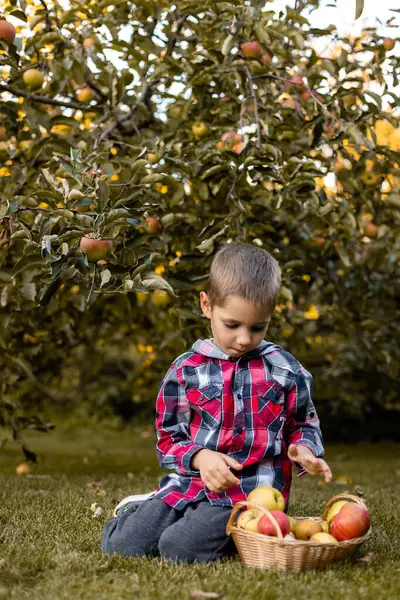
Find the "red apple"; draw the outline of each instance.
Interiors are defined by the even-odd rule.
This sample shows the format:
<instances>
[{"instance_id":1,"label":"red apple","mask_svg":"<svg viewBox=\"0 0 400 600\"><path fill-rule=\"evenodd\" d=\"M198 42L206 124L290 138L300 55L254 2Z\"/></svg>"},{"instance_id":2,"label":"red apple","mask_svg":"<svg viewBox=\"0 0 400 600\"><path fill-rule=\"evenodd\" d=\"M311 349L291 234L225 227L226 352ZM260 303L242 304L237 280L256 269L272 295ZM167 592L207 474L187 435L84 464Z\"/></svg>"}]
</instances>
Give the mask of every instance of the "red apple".
<instances>
[{"instance_id":1,"label":"red apple","mask_svg":"<svg viewBox=\"0 0 400 600\"><path fill-rule=\"evenodd\" d=\"M96 262L105 258L112 249L112 242L109 240L103 240L89 236L89 235L82 237L80 241L80 249L85 253L87 257L89 262Z\"/></svg>"},{"instance_id":2,"label":"red apple","mask_svg":"<svg viewBox=\"0 0 400 600\"><path fill-rule=\"evenodd\" d=\"M14 41L16 34L16 30L14 26L10 23L4 20L0 20L0 39L2 39L6 41L9 45Z\"/></svg>"},{"instance_id":3,"label":"red apple","mask_svg":"<svg viewBox=\"0 0 400 600\"><path fill-rule=\"evenodd\" d=\"M147 226L149 233L154 233L158 231L160 229L161 225L159 220L155 217L150 216L146 216Z\"/></svg>"},{"instance_id":4,"label":"red apple","mask_svg":"<svg viewBox=\"0 0 400 600\"><path fill-rule=\"evenodd\" d=\"M305 89L304 85L304 81L302 77L298 75L294 76L294 78L293 76L288 84L289 91L293 87L295 88L294 89L300 93L304 92Z\"/></svg>"},{"instance_id":5,"label":"red apple","mask_svg":"<svg viewBox=\"0 0 400 600\"><path fill-rule=\"evenodd\" d=\"M329 533L335 537L339 541L349 540L363 536L368 530L370 526L370 520L368 510L362 506L355 503L346 503L341 509L339 513L333 518L329 525Z\"/></svg>"},{"instance_id":6,"label":"red apple","mask_svg":"<svg viewBox=\"0 0 400 600\"><path fill-rule=\"evenodd\" d=\"M273 536L277 537L276 529L269 516L270 515L265 515L260 518L258 525L258 532L265 535L269 536ZM271 515L275 518L281 530L283 538L290 532L290 522L288 516L284 513L280 511L271 511Z\"/></svg>"},{"instance_id":7,"label":"red apple","mask_svg":"<svg viewBox=\"0 0 400 600\"><path fill-rule=\"evenodd\" d=\"M386 50L390 51L393 50L396 44L396 40L391 38L385 38L383 41L383 45L385 49Z\"/></svg>"},{"instance_id":8,"label":"red apple","mask_svg":"<svg viewBox=\"0 0 400 600\"><path fill-rule=\"evenodd\" d=\"M261 45L256 41L249 41L242 43L241 46L242 53L245 58L259 58L263 53L263 51Z\"/></svg>"}]
</instances>

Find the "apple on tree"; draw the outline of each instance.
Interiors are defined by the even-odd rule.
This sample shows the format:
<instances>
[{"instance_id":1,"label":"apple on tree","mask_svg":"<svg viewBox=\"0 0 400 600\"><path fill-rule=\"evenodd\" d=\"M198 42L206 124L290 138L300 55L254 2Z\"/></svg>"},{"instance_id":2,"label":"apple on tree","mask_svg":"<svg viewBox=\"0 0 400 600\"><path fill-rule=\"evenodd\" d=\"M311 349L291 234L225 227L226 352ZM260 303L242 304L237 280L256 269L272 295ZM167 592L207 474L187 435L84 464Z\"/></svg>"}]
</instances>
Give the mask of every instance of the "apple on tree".
<instances>
[{"instance_id":1,"label":"apple on tree","mask_svg":"<svg viewBox=\"0 0 400 600\"><path fill-rule=\"evenodd\" d=\"M14 26L12 24L5 20L0 20L0 39L5 40L9 45L14 41L16 34L16 30Z\"/></svg>"},{"instance_id":2,"label":"apple on tree","mask_svg":"<svg viewBox=\"0 0 400 600\"><path fill-rule=\"evenodd\" d=\"M112 248L112 242L109 240L103 240L98 238L93 234L89 234L82 237L80 241L80 248L86 255L89 262L96 262L103 259L108 255Z\"/></svg>"},{"instance_id":3,"label":"apple on tree","mask_svg":"<svg viewBox=\"0 0 400 600\"><path fill-rule=\"evenodd\" d=\"M263 54L263 50L261 46L258 41L247 41L241 44L241 49L242 53L245 58L259 58Z\"/></svg>"}]
</instances>

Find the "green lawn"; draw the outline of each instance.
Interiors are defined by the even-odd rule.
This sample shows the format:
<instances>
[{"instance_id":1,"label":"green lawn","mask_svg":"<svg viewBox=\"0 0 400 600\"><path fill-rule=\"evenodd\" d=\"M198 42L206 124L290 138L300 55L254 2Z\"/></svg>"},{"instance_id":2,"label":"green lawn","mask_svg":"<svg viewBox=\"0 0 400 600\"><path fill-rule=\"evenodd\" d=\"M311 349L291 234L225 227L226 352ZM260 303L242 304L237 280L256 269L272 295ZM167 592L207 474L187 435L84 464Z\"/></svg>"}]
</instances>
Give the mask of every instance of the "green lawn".
<instances>
[{"instance_id":1,"label":"green lawn","mask_svg":"<svg viewBox=\"0 0 400 600\"><path fill-rule=\"evenodd\" d=\"M297 573L266 572L244 567L238 558L208 565L177 565L161 560L111 558L101 555L100 546L101 529L118 499L130 493L141 493L154 487L160 474L154 452L154 438L135 430L120 431L98 427L78 430L74 427L61 426L49 434L28 434L29 445L43 457L28 476L16 476L15 467L22 460L20 448L9 440L0 452L0 598L39 600L78 599L92 600L157 599L179 600L198 596L199 591L212 592L226 599L287 599L306 598L310 600L373 598L398 599L400 594L400 525L399 508L400 486L400 454L398 445L329 446L326 453L336 478L350 478L346 484L320 485L316 479L307 476L294 482L290 514L320 515L324 503L334 494L345 491L363 493L372 515L373 537L361 550L359 557L368 555L369 561L356 560L320 571ZM93 518L93 502L105 509L101 517ZM0 431L0 440L7 434Z\"/></svg>"}]
</instances>

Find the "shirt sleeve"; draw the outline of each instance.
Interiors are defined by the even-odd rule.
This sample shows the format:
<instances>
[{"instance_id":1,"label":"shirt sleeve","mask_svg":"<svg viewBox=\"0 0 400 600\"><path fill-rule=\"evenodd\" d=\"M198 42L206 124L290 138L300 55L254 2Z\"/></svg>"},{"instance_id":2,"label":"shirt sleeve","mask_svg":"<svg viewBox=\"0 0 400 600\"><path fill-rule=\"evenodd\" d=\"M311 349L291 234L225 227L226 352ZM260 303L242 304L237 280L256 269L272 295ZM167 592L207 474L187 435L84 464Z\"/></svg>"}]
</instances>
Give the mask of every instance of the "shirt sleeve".
<instances>
[{"instance_id":1,"label":"shirt sleeve","mask_svg":"<svg viewBox=\"0 0 400 600\"><path fill-rule=\"evenodd\" d=\"M317 458L323 458L324 451L319 419L311 397L312 395L312 375L299 364L299 370L296 374L291 388L288 394L287 403L287 418L285 426L286 433L285 437L288 444L301 445L308 447ZM292 465L300 470L298 477L306 473L302 466L295 462L291 461Z\"/></svg>"},{"instance_id":2,"label":"shirt sleeve","mask_svg":"<svg viewBox=\"0 0 400 600\"><path fill-rule=\"evenodd\" d=\"M191 469L191 462L193 455L204 447L193 442L190 436L189 424L190 416L190 407L186 397L183 385L177 379L176 364L172 364L161 384L156 401L156 423L157 441L156 452L161 467L171 469L188 476L201 476L199 471Z\"/></svg>"}]
</instances>

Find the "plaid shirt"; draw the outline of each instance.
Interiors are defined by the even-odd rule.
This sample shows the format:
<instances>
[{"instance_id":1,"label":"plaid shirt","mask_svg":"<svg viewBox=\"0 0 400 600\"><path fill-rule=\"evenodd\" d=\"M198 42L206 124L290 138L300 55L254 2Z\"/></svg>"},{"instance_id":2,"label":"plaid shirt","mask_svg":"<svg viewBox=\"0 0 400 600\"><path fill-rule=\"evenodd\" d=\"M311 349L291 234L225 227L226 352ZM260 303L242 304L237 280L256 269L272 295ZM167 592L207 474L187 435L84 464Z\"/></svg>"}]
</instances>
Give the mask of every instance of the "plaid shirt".
<instances>
[{"instance_id":1,"label":"plaid shirt","mask_svg":"<svg viewBox=\"0 0 400 600\"><path fill-rule=\"evenodd\" d=\"M291 462L287 455L288 444L305 445L318 457L323 457L324 453L318 417L311 399L312 377L293 356L275 344L263 341L256 349L238 358L229 357L210 340L198 340L189 351L175 359L160 386L156 404L157 454L161 467L176 471L161 478L156 495L173 508L181 510L189 503L207 499L211 504L230 507L239 501L245 500L250 491L259 485L268 485L281 490L288 507L291 478ZM229 488L223 493L211 492L202 482L199 471L192 469L191 461L195 453L205 448L227 454L243 465L242 471L233 471L240 481L239 485Z\"/></svg>"}]
</instances>

